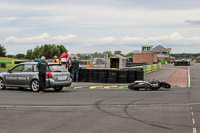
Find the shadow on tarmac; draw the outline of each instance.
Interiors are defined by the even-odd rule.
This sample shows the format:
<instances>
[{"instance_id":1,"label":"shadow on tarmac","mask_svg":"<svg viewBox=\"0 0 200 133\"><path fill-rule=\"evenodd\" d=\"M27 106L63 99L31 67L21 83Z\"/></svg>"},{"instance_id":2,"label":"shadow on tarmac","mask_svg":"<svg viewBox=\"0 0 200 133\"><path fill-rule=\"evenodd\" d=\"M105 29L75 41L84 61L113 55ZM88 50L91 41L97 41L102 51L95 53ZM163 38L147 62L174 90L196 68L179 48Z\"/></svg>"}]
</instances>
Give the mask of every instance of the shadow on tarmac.
<instances>
[{"instance_id":1,"label":"shadow on tarmac","mask_svg":"<svg viewBox=\"0 0 200 133\"><path fill-rule=\"evenodd\" d=\"M1 91L10 91L15 92L13 91L27 92L37 93L39 92L35 92L30 89L30 88L16 87L6 87L6 89L0 90ZM45 92L46 93L65 93L74 92L74 90L68 90L64 89L61 91L56 91L52 88L48 88L50 89L46 89Z\"/></svg>"}]
</instances>

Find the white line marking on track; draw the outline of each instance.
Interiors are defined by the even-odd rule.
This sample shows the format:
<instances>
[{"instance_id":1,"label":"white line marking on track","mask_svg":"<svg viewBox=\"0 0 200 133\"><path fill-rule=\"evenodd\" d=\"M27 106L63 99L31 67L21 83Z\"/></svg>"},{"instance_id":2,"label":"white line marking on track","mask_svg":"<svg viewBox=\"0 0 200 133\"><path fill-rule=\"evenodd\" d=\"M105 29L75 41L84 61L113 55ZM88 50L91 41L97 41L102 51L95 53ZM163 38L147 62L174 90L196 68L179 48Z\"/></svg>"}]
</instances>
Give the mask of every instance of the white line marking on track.
<instances>
[{"instance_id":1,"label":"white line marking on track","mask_svg":"<svg viewBox=\"0 0 200 133\"><path fill-rule=\"evenodd\" d=\"M197 133L197 132L196 128L193 128L193 133Z\"/></svg>"},{"instance_id":2,"label":"white line marking on track","mask_svg":"<svg viewBox=\"0 0 200 133\"><path fill-rule=\"evenodd\" d=\"M191 115L194 116L194 114L195 113L191 112Z\"/></svg>"},{"instance_id":3,"label":"white line marking on track","mask_svg":"<svg viewBox=\"0 0 200 133\"><path fill-rule=\"evenodd\" d=\"M188 87L191 87L190 76L190 66L188 69Z\"/></svg>"},{"instance_id":4,"label":"white line marking on track","mask_svg":"<svg viewBox=\"0 0 200 133\"><path fill-rule=\"evenodd\" d=\"M192 118L192 123L195 124L195 120L193 119Z\"/></svg>"}]
</instances>

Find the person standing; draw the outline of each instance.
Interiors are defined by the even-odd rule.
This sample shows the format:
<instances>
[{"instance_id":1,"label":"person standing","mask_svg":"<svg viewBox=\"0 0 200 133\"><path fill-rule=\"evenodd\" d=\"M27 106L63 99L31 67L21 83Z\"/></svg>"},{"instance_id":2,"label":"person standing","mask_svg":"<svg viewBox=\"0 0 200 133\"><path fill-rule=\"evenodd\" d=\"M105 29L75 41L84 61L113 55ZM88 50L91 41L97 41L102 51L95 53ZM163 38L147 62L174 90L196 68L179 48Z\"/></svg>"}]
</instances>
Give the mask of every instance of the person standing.
<instances>
[{"instance_id":1,"label":"person standing","mask_svg":"<svg viewBox=\"0 0 200 133\"><path fill-rule=\"evenodd\" d=\"M44 93L46 86L46 72L48 63L45 61L45 56L42 56L41 59L40 63L39 61L36 67L38 68L39 74L38 72L39 81L40 93Z\"/></svg>"},{"instance_id":2,"label":"person standing","mask_svg":"<svg viewBox=\"0 0 200 133\"><path fill-rule=\"evenodd\" d=\"M68 71L69 73L70 71L70 75L72 73L72 69L71 66L72 60L71 56L69 56L66 62L66 67Z\"/></svg>"},{"instance_id":3,"label":"person standing","mask_svg":"<svg viewBox=\"0 0 200 133\"><path fill-rule=\"evenodd\" d=\"M79 64L78 59L77 61L75 56L74 58L73 56L71 65L72 67L72 81L75 81L75 79L77 83L78 81L79 76L78 78L79 75ZM76 80L75 78L76 75Z\"/></svg>"},{"instance_id":4,"label":"person standing","mask_svg":"<svg viewBox=\"0 0 200 133\"><path fill-rule=\"evenodd\" d=\"M54 56L54 58L53 62L55 63L59 63L59 58L58 60L57 56Z\"/></svg>"}]
</instances>

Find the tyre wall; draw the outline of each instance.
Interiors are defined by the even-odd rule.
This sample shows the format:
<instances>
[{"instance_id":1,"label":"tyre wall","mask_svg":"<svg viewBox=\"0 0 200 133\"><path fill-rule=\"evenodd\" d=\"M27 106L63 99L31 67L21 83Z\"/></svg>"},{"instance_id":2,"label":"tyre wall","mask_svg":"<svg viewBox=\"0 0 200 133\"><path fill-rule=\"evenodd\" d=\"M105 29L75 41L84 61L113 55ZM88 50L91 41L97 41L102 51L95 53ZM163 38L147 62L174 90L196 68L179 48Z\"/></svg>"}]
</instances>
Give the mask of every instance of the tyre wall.
<instances>
[{"instance_id":1,"label":"tyre wall","mask_svg":"<svg viewBox=\"0 0 200 133\"><path fill-rule=\"evenodd\" d=\"M136 80L144 80L144 72L142 68L131 68L129 69L122 69L118 70L108 69L80 69L79 74L79 82L86 82L103 83L131 83L135 81Z\"/></svg>"},{"instance_id":2,"label":"tyre wall","mask_svg":"<svg viewBox=\"0 0 200 133\"><path fill-rule=\"evenodd\" d=\"M79 76L79 81L82 82L86 82L103 83L131 83L135 81L136 80L144 80L144 74L146 74L152 72L157 71L161 69L161 63L157 63L159 64L155 64L140 66L132 67L124 69L117 70L111 69L80 69Z\"/></svg>"}]
</instances>

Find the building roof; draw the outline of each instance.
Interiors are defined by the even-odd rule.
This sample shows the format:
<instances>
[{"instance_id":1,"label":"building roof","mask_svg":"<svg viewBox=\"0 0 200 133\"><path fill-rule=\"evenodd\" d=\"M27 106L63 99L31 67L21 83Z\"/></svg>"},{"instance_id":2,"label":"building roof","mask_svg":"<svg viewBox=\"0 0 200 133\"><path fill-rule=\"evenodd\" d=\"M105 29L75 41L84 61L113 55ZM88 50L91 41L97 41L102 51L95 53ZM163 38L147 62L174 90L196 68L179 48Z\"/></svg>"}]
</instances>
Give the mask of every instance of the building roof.
<instances>
[{"instance_id":1,"label":"building roof","mask_svg":"<svg viewBox=\"0 0 200 133\"><path fill-rule=\"evenodd\" d=\"M169 52L171 51L166 48L160 45L159 45L154 48L152 50L153 53L162 52Z\"/></svg>"},{"instance_id":2,"label":"building roof","mask_svg":"<svg viewBox=\"0 0 200 133\"><path fill-rule=\"evenodd\" d=\"M151 45L142 45L142 47L154 47Z\"/></svg>"},{"instance_id":3,"label":"building roof","mask_svg":"<svg viewBox=\"0 0 200 133\"><path fill-rule=\"evenodd\" d=\"M126 58L118 54L116 54L114 55L108 58L117 58L126 59Z\"/></svg>"}]
</instances>

